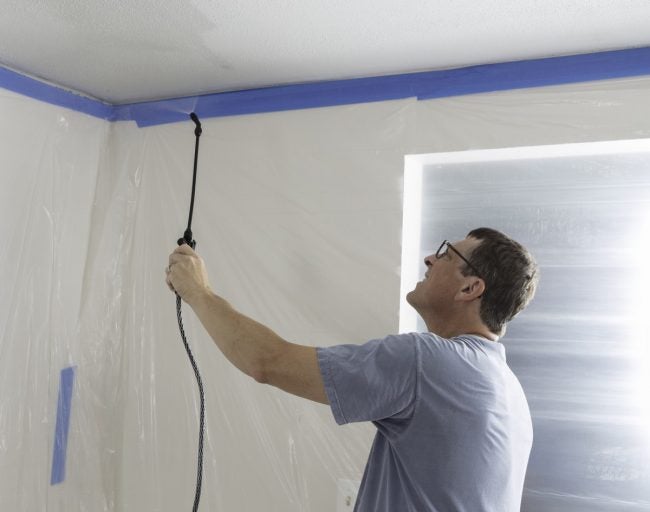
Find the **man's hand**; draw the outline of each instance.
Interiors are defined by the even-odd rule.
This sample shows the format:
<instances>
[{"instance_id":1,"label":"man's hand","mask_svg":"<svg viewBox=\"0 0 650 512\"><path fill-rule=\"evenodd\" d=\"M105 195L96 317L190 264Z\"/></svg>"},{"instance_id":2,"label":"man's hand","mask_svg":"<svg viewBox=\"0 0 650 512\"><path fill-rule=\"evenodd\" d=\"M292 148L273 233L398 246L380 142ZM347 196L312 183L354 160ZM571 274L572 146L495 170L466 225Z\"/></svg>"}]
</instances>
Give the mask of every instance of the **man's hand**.
<instances>
[{"instance_id":1,"label":"man's hand","mask_svg":"<svg viewBox=\"0 0 650 512\"><path fill-rule=\"evenodd\" d=\"M166 282L171 291L175 291L186 302L190 304L195 300L206 293L210 292L208 277L204 262L200 256L188 245L184 244L176 248L173 253L169 256L169 265L166 269Z\"/></svg>"}]
</instances>

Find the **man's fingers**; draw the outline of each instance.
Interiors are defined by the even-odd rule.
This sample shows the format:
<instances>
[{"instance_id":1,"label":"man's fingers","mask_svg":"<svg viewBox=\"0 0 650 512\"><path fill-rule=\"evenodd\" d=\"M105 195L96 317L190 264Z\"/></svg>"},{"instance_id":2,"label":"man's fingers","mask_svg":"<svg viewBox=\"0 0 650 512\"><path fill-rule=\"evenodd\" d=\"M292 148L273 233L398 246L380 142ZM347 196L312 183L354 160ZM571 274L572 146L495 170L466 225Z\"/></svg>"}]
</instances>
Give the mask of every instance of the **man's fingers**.
<instances>
[{"instance_id":1,"label":"man's fingers","mask_svg":"<svg viewBox=\"0 0 650 512\"><path fill-rule=\"evenodd\" d=\"M168 267L165 269L167 285L171 291L178 293L186 294L198 286L205 286L205 280L203 266L203 262L200 256L188 245L183 245L178 247L170 254ZM172 283L172 277L178 288L177 290ZM180 266L176 267L177 263Z\"/></svg>"},{"instance_id":2,"label":"man's fingers","mask_svg":"<svg viewBox=\"0 0 650 512\"><path fill-rule=\"evenodd\" d=\"M184 245L177 246L174 251L174 253L178 253L190 255L195 253L195 251L188 245L186 244L182 244Z\"/></svg>"},{"instance_id":3,"label":"man's fingers","mask_svg":"<svg viewBox=\"0 0 650 512\"><path fill-rule=\"evenodd\" d=\"M183 245L176 248L173 253L170 254L169 259L169 264L171 265L184 259L188 257L197 256L195 252L187 245Z\"/></svg>"},{"instance_id":4,"label":"man's fingers","mask_svg":"<svg viewBox=\"0 0 650 512\"><path fill-rule=\"evenodd\" d=\"M169 258L169 264L170 266L174 264L188 259L188 255L184 254L172 253Z\"/></svg>"}]
</instances>

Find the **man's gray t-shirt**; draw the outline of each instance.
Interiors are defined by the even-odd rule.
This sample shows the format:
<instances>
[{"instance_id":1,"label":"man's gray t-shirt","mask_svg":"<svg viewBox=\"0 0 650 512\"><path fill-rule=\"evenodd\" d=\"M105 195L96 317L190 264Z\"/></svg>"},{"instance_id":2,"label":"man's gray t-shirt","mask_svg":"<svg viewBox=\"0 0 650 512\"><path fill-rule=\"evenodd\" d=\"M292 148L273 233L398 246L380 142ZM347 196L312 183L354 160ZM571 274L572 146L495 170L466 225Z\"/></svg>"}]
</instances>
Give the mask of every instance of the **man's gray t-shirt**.
<instances>
[{"instance_id":1,"label":"man's gray t-shirt","mask_svg":"<svg viewBox=\"0 0 650 512\"><path fill-rule=\"evenodd\" d=\"M507 365L503 345L475 335L465 335L446 340L432 333L413 333L391 336L359 345L342 345L317 349L318 361L333 415L338 424L372 420L377 430L355 506L355 512L519 512L524 479L533 437L529 408L519 381Z\"/></svg>"}]
</instances>

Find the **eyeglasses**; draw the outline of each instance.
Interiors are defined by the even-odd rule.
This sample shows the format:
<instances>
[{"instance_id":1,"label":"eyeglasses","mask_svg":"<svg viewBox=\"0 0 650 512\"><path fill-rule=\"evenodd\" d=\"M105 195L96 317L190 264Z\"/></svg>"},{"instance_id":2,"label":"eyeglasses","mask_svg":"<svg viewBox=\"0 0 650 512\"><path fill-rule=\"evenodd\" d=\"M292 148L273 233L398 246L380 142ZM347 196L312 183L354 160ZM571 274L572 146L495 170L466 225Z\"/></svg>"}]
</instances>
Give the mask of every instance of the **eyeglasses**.
<instances>
[{"instance_id":1,"label":"eyeglasses","mask_svg":"<svg viewBox=\"0 0 650 512\"><path fill-rule=\"evenodd\" d=\"M451 249L475 272L476 277L481 277L479 272L451 243L446 240L444 240L435 255L436 259L439 259L443 257L447 254L447 247Z\"/></svg>"}]
</instances>

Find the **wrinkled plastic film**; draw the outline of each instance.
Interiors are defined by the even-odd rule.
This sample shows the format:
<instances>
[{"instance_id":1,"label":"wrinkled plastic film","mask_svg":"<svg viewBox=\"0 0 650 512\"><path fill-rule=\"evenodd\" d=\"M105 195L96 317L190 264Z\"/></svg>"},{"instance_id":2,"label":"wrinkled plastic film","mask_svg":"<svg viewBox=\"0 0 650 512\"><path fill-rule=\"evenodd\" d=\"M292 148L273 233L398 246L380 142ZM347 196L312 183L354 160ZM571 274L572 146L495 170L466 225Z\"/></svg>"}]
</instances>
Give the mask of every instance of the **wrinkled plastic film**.
<instances>
[{"instance_id":1,"label":"wrinkled plastic film","mask_svg":"<svg viewBox=\"0 0 650 512\"><path fill-rule=\"evenodd\" d=\"M199 410L195 379L177 330L174 296L164 284L164 268L187 219L194 137L191 121L140 129L132 122L109 123L0 90L2 150L2 266L2 328L0 342L0 404L0 494L7 510L190 510L194 493ZM363 342L398 330L399 317L404 154L648 137L648 78L423 101L409 100L204 120L193 230L213 288L237 307L290 341L315 346ZM259 384L238 372L223 358L187 306L183 310L186 333L204 380L207 411L201 510L339 511L362 474L374 430L371 425L336 426L329 409ZM539 332L570 335L533 309L523 314L504 341L512 365L528 394L538 435L522 507L526 511L573 510L645 510L643 451L629 452L640 445L607 414L596 430L576 426L574 417L617 395L604 391L608 384L622 394L626 388L615 372L629 355L598 347L599 368L587 366L575 341L562 344L527 343ZM510 199L502 201L511 228L529 226L519 237L529 237L541 263L553 266L561 254L563 220ZM75 365L64 481L50 486L60 370ZM473 175L455 181L451 172L447 189L457 194L440 215L450 221L448 237L460 237L489 218L467 209ZM540 304L552 302L559 278L547 270L552 279L543 285ZM564 484L548 476L560 460L571 461ZM558 354L567 352L561 378L549 370ZM492 207L508 186L489 181ZM568 412L566 395L577 397L583 409ZM579 310L587 323L591 309L581 310L584 300L564 307ZM574 226L587 209L572 202ZM596 231L601 236L617 226L614 218ZM592 240L593 223L582 231L584 244ZM604 439L608 423L617 434ZM549 186L540 170L538 186Z\"/></svg>"},{"instance_id":2,"label":"wrinkled plastic film","mask_svg":"<svg viewBox=\"0 0 650 512\"><path fill-rule=\"evenodd\" d=\"M88 325L83 294L85 280L100 156L108 142L109 125L104 121L48 105L5 91L0 91L2 154L0 200L3 210L0 226L3 242L0 252L0 277L4 286L0 298L0 387L3 391L0 403L1 491L3 508L15 510L73 510L90 504L83 494L92 493L94 510L107 510L112 498L101 490L113 486L106 479L110 455L101 445L100 432L104 435L117 425L104 416L102 410L111 409L103 385L99 390L88 374L96 377L111 367L108 356L96 360L91 340L84 339L83 331L100 321L95 309ZM71 390L67 449L59 454L65 457L65 479L59 484L51 485L61 370L76 365L74 385ZM107 343L100 343L103 354L117 354ZM119 382L116 375L110 381Z\"/></svg>"}]
</instances>

